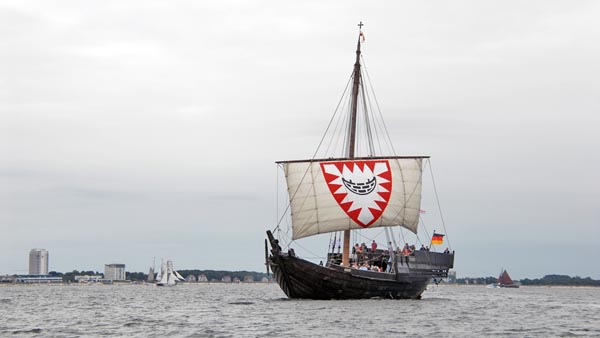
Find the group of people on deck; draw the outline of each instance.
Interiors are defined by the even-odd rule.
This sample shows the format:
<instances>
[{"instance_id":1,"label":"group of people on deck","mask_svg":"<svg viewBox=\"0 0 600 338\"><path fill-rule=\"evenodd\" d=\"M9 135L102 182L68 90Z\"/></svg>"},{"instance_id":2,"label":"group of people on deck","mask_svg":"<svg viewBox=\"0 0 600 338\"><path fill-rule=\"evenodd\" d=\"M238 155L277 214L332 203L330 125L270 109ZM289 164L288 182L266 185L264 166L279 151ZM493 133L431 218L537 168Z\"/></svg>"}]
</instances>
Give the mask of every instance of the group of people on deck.
<instances>
[{"instance_id":1,"label":"group of people on deck","mask_svg":"<svg viewBox=\"0 0 600 338\"><path fill-rule=\"evenodd\" d=\"M407 242L402 248L398 247L394 250L393 242L388 242L388 250L381 250L377 251L378 245L374 239L369 248L364 241L360 245L356 242L352 249L351 267L356 269L382 272L391 270L393 258L395 256L411 256L417 250L415 245L409 245ZM421 245L420 251L430 251L429 246ZM449 254L451 252L446 248L445 253Z\"/></svg>"},{"instance_id":2,"label":"group of people on deck","mask_svg":"<svg viewBox=\"0 0 600 338\"><path fill-rule=\"evenodd\" d=\"M352 254L360 254L369 252L369 248L368 250L367 246L364 242L359 246L358 242L357 244L356 242L352 250ZM371 244L371 250L370 252L376 252L378 246L374 239Z\"/></svg>"},{"instance_id":3,"label":"group of people on deck","mask_svg":"<svg viewBox=\"0 0 600 338\"><path fill-rule=\"evenodd\" d=\"M388 270L388 259L386 253L382 250L378 250L378 245L374 239L370 244L369 248L365 242L360 244L356 243L352 248L352 253L350 261L351 267L355 269L382 272Z\"/></svg>"},{"instance_id":4,"label":"group of people on deck","mask_svg":"<svg viewBox=\"0 0 600 338\"><path fill-rule=\"evenodd\" d=\"M352 249L352 253L353 257L359 257L367 253L376 253L378 246L374 239L371 244L371 248L368 248L364 242L361 244L356 243ZM408 256L413 253L416 249L415 245L409 245L407 242L401 250L398 246L395 251L391 242L389 242L388 249L388 253L391 257L392 252L397 255ZM424 250L429 251L429 247L422 246L420 250Z\"/></svg>"},{"instance_id":5,"label":"group of people on deck","mask_svg":"<svg viewBox=\"0 0 600 338\"><path fill-rule=\"evenodd\" d=\"M352 255L359 255L365 253L375 253L379 245L373 240L371 244L370 250L364 242L360 246L357 242L352 249ZM396 250L393 250L393 246L391 242L389 242L388 249L389 255L393 252L398 255L408 256L416 250L415 245L410 245L406 243L402 250L398 246ZM424 250L429 251L429 247L422 246L420 250Z\"/></svg>"},{"instance_id":6,"label":"group of people on deck","mask_svg":"<svg viewBox=\"0 0 600 338\"><path fill-rule=\"evenodd\" d=\"M357 243L353 246L352 251L353 256L355 257L358 255L366 253L375 253L379 245L373 240L371 244L370 250L364 242L360 245ZM398 246L395 251L393 248L392 242L389 242L387 251L391 255L392 252L397 255L408 256L416 251L416 246L405 243L404 247L401 250ZM430 251L430 247L422 244L419 251ZM450 251L447 247L443 252L449 255Z\"/></svg>"},{"instance_id":7,"label":"group of people on deck","mask_svg":"<svg viewBox=\"0 0 600 338\"><path fill-rule=\"evenodd\" d=\"M362 264L358 264L358 262L354 262L351 267L355 269L366 271L373 271L380 272L384 271L384 268L379 266L375 264L369 265L368 261L364 261Z\"/></svg>"},{"instance_id":8,"label":"group of people on deck","mask_svg":"<svg viewBox=\"0 0 600 338\"><path fill-rule=\"evenodd\" d=\"M370 249L363 241L360 245L356 242L352 249L351 263L351 267L356 269L380 272L391 272L392 267L393 256L410 256L415 250L415 246L409 246L407 242L402 250L398 246L395 251L391 242L389 242L387 250L381 250L377 251L378 247L377 241L373 240L370 245Z\"/></svg>"}]
</instances>

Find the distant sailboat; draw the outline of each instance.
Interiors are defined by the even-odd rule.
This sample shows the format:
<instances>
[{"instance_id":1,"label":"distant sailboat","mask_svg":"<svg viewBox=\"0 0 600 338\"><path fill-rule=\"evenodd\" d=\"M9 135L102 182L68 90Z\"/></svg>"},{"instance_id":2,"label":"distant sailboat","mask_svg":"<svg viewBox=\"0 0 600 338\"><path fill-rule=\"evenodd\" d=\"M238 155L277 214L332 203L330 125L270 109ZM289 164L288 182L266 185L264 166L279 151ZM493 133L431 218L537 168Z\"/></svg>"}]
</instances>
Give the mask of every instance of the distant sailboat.
<instances>
[{"instance_id":1,"label":"distant sailboat","mask_svg":"<svg viewBox=\"0 0 600 338\"><path fill-rule=\"evenodd\" d=\"M178 272L174 270L172 261L168 261L165 263L164 261L161 265L161 269L158 273L156 279L156 286L173 286L180 282L185 280Z\"/></svg>"},{"instance_id":2,"label":"distant sailboat","mask_svg":"<svg viewBox=\"0 0 600 338\"><path fill-rule=\"evenodd\" d=\"M497 283L488 285L487 287L490 288L519 288L519 284L514 283L514 282L511 278L508 273L505 269L502 269L502 271L499 276L498 279Z\"/></svg>"},{"instance_id":3,"label":"distant sailboat","mask_svg":"<svg viewBox=\"0 0 600 338\"><path fill-rule=\"evenodd\" d=\"M166 271L166 267L164 263L164 261L161 266L161 270L159 270L156 274L156 278L154 280L157 282L161 280L162 278L162 274L163 270Z\"/></svg>"},{"instance_id":4,"label":"distant sailboat","mask_svg":"<svg viewBox=\"0 0 600 338\"><path fill-rule=\"evenodd\" d=\"M155 279L155 257L153 260L153 264L149 269L149 271L147 281L149 283L154 283Z\"/></svg>"},{"instance_id":5,"label":"distant sailboat","mask_svg":"<svg viewBox=\"0 0 600 338\"><path fill-rule=\"evenodd\" d=\"M150 267L147 280L148 283L153 283L154 281L154 268L152 267Z\"/></svg>"},{"instance_id":6,"label":"distant sailboat","mask_svg":"<svg viewBox=\"0 0 600 338\"><path fill-rule=\"evenodd\" d=\"M497 283L499 287L508 288L517 288L520 286L517 284L515 284L509 275L506 270L503 270L498 279L498 283Z\"/></svg>"}]
</instances>

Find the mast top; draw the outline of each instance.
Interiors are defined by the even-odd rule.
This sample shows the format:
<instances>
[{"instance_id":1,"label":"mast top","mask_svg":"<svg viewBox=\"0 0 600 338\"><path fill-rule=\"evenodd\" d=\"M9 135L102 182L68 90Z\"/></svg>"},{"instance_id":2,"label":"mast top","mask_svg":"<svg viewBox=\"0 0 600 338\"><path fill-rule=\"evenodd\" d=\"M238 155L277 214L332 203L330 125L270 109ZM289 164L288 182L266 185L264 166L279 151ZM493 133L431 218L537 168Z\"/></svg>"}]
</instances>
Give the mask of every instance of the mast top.
<instances>
[{"instance_id":1,"label":"mast top","mask_svg":"<svg viewBox=\"0 0 600 338\"><path fill-rule=\"evenodd\" d=\"M361 36L364 42L364 36L362 32L362 28L364 25L362 22L361 20L357 26L359 27L359 44L360 46L360 42Z\"/></svg>"},{"instance_id":2,"label":"mast top","mask_svg":"<svg viewBox=\"0 0 600 338\"><path fill-rule=\"evenodd\" d=\"M363 43L365 39L363 32L362 33L362 28L364 25L361 20L357 26L359 27L359 31L357 47L357 63L358 61L358 55L360 54L360 50L361 40L361 38Z\"/></svg>"}]
</instances>

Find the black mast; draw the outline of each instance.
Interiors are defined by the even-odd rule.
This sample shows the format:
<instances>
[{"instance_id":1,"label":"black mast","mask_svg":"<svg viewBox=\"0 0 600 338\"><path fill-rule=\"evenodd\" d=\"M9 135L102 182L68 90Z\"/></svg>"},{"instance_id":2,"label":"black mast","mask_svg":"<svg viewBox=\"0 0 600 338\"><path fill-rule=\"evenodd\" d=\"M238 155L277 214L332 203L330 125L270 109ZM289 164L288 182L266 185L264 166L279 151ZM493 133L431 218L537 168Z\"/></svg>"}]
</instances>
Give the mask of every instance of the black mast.
<instances>
[{"instance_id":1,"label":"black mast","mask_svg":"<svg viewBox=\"0 0 600 338\"><path fill-rule=\"evenodd\" d=\"M356 60L354 65L353 78L352 96L350 116L349 135L348 151L347 156L351 159L355 157L356 129L358 97L360 82L361 67L360 64L361 46L362 28L363 24L362 21L358 24L359 32L356 54ZM342 266L349 266L350 238L350 230L344 230L344 236L342 262Z\"/></svg>"}]
</instances>

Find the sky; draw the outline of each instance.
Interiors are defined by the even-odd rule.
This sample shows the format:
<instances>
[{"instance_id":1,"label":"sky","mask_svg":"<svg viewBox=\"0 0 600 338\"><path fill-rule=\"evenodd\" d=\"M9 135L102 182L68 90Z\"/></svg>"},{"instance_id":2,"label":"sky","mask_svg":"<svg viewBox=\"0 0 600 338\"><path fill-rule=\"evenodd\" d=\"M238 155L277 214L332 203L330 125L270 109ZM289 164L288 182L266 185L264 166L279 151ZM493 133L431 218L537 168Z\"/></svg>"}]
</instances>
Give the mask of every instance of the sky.
<instances>
[{"instance_id":1,"label":"sky","mask_svg":"<svg viewBox=\"0 0 600 338\"><path fill-rule=\"evenodd\" d=\"M50 251L50 271L103 270L105 263L125 263L128 271L147 271L153 260L172 259L176 269L264 270L264 232L277 224L278 170L274 161L311 158L352 70L359 21L366 38L362 50L379 103L397 153L430 155L448 241L456 252L455 269L459 277L496 276L503 266L516 279L562 274L600 279L600 265L593 263L600 254L600 155L600 3L596 1L330 1L58 1L0 1L0 274L27 274L29 249L42 247ZM324 255L329 237L298 243Z\"/></svg>"}]
</instances>

